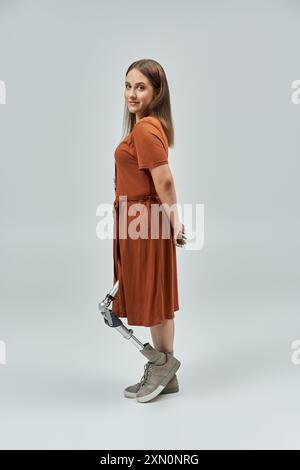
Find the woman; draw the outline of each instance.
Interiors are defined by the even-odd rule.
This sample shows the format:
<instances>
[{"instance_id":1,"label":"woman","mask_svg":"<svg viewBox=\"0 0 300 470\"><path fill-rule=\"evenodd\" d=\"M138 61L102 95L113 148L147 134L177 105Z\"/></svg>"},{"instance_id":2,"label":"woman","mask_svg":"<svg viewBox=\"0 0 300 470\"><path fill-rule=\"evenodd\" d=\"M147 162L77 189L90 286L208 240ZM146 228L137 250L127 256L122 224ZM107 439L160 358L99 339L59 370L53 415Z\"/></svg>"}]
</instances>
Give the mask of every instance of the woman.
<instances>
[{"instance_id":1,"label":"woman","mask_svg":"<svg viewBox=\"0 0 300 470\"><path fill-rule=\"evenodd\" d=\"M133 62L126 72L125 91L125 137L115 149L115 177L114 262L114 283L119 280L118 294L112 304L113 311L120 317L127 317L128 325L140 325L149 327L155 349L148 343L146 349L142 352L149 360L145 367L144 374L140 382L125 389L124 393L125 397L135 397L142 402L148 401L159 393L171 393L179 390L176 373L165 386L162 377L170 376L170 371L176 362L180 364L173 354L174 328L174 312L179 310L177 278L176 246L182 247L186 242L183 224L179 222L174 181L168 163L168 147L173 146L174 136L168 85L164 70L158 62L148 59ZM135 227L136 212L140 212L145 237L128 236L130 224ZM154 205L161 209L154 227ZM153 237L152 228L157 228L159 237ZM124 210L124 197L126 201L126 209ZM122 227L123 237L119 236ZM169 225L169 232L165 231ZM169 237L163 234L169 233Z\"/></svg>"}]
</instances>

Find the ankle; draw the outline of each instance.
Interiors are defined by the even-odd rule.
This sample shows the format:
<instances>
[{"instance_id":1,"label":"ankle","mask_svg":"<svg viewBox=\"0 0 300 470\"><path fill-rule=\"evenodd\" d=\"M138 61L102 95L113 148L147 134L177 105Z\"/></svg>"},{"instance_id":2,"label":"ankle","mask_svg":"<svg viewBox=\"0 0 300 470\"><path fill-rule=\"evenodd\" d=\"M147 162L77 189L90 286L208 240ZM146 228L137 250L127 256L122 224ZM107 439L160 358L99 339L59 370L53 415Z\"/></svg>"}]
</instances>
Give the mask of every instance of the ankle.
<instances>
[{"instance_id":1,"label":"ankle","mask_svg":"<svg viewBox=\"0 0 300 470\"><path fill-rule=\"evenodd\" d=\"M166 356L169 355L174 357L174 351L164 351L166 350L162 351Z\"/></svg>"}]
</instances>

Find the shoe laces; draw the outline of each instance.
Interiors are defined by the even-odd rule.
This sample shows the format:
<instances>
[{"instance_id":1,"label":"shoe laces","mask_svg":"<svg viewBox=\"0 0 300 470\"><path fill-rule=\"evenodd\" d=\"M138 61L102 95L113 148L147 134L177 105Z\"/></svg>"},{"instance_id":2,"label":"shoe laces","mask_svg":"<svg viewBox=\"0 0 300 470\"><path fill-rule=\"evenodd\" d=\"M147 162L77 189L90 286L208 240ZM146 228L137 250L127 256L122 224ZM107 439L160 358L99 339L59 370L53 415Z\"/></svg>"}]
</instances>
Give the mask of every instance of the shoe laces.
<instances>
[{"instance_id":1,"label":"shoe laces","mask_svg":"<svg viewBox=\"0 0 300 470\"><path fill-rule=\"evenodd\" d=\"M153 365L149 362L144 365L144 372L143 376L140 381L141 385L145 383L147 379L151 374L151 365Z\"/></svg>"}]
</instances>

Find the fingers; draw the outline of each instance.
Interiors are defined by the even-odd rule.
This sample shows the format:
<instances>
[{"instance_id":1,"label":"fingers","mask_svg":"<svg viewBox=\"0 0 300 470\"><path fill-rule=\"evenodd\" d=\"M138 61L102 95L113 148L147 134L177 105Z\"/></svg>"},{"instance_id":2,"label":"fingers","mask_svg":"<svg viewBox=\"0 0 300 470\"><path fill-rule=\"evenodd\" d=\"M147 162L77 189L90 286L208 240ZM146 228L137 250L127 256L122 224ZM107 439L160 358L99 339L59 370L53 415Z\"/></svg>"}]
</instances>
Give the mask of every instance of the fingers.
<instances>
[{"instance_id":1,"label":"fingers","mask_svg":"<svg viewBox=\"0 0 300 470\"><path fill-rule=\"evenodd\" d=\"M187 238L185 232L185 228L183 224L181 224L181 228L179 231L179 232L176 237L173 238L173 239L175 246L182 247L187 243Z\"/></svg>"},{"instance_id":2,"label":"fingers","mask_svg":"<svg viewBox=\"0 0 300 470\"><path fill-rule=\"evenodd\" d=\"M179 247L183 247L186 244L187 240L186 236L183 235L182 238L178 238L175 240L173 241L175 241L175 245Z\"/></svg>"},{"instance_id":3,"label":"fingers","mask_svg":"<svg viewBox=\"0 0 300 470\"><path fill-rule=\"evenodd\" d=\"M183 229L181 236L178 241L180 242L178 243L185 244L187 242L187 238Z\"/></svg>"}]
</instances>

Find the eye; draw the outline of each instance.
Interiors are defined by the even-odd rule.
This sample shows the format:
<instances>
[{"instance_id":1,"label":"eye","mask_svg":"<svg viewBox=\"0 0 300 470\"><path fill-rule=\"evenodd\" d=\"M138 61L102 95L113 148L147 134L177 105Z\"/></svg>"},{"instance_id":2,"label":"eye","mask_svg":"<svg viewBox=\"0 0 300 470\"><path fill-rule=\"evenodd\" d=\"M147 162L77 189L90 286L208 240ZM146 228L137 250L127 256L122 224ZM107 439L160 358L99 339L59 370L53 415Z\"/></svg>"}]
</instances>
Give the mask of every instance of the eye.
<instances>
[{"instance_id":1,"label":"eye","mask_svg":"<svg viewBox=\"0 0 300 470\"><path fill-rule=\"evenodd\" d=\"M146 88L142 85L141 85L138 87L142 90L143 90ZM125 87L127 90L129 86L130 87L131 86L127 84L126 83Z\"/></svg>"}]
</instances>

